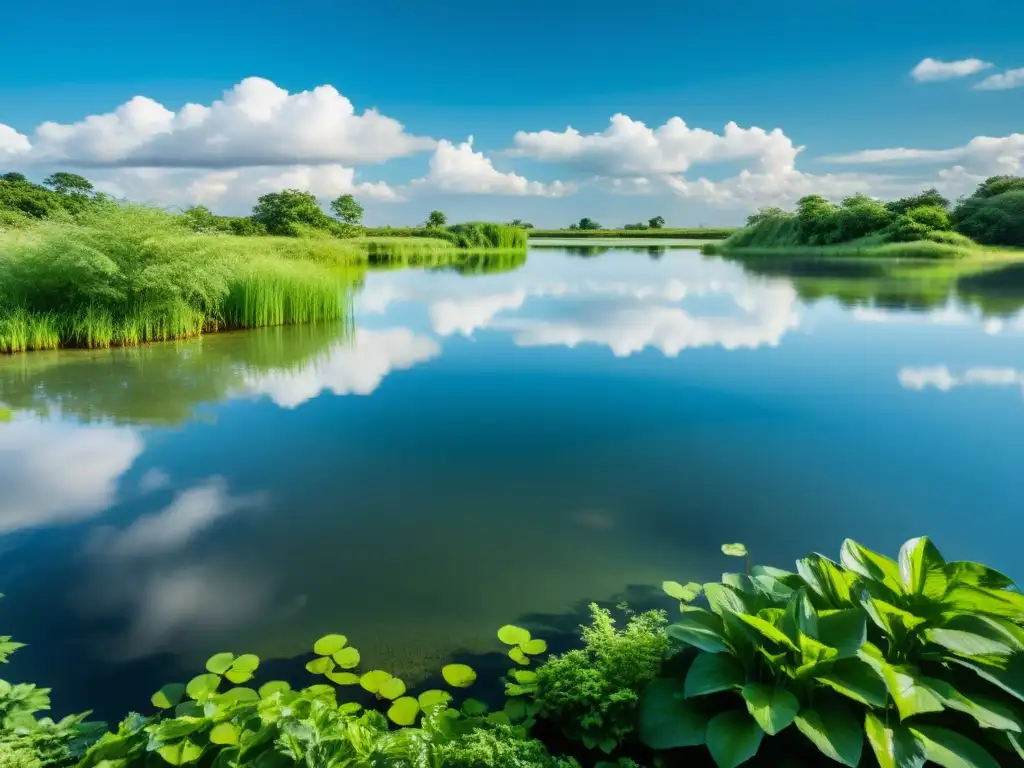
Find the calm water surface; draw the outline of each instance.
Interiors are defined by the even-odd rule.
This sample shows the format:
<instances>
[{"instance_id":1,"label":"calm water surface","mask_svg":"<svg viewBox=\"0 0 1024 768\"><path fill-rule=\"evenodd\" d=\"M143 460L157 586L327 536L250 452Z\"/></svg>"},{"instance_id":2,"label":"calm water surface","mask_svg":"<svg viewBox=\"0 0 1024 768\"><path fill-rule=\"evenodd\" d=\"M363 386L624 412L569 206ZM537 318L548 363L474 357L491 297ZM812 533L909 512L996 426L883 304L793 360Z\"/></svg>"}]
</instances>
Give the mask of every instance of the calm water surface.
<instances>
[{"instance_id":1,"label":"calm water surface","mask_svg":"<svg viewBox=\"0 0 1024 768\"><path fill-rule=\"evenodd\" d=\"M416 680L453 658L495 652L494 628L513 620L550 636L576 625L588 601L648 603L663 579L708 580L732 565L717 551L723 541L745 541L759 561L785 566L813 549L835 556L846 535L892 553L906 537L928 533L949 557L980 559L1019 578L1024 481L1024 320L1013 282L882 274L873 266L744 267L687 250L535 247L519 270L488 274L409 270L370 272L356 295L353 323L230 334L133 350L33 354L0 360L0 402L16 412L0 428L0 630L30 644L7 675L54 686L57 710L96 708L102 717L143 706L160 683L188 677L214 651L254 652L269 660L294 660L326 631L345 632L368 660Z\"/></svg>"}]
</instances>

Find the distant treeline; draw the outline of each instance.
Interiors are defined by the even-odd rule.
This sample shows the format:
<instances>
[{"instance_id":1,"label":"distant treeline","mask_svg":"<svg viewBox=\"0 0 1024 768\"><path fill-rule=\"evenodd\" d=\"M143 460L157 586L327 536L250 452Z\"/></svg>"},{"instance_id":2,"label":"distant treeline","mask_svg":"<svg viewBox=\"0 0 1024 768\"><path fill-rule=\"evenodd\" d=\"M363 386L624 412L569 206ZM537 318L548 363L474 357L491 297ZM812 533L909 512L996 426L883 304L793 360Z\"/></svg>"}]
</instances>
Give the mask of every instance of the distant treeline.
<instances>
[{"instance_id":1,"label":"distant treeline","mask_svg":"<svg viewBox=\"0 0 1024 768\"><path fill-rule=\"evenodd\" d=\"M639 230L633 229L584 230L580 229L531 229L527 231L530 238L552 237L565 238L615 238L619 237L648 239L652 238L697 239L725 239L735 232L736 228L725 228L703 229L699 228L681 229L660 228Z\"/></svg>"}]
</instances>

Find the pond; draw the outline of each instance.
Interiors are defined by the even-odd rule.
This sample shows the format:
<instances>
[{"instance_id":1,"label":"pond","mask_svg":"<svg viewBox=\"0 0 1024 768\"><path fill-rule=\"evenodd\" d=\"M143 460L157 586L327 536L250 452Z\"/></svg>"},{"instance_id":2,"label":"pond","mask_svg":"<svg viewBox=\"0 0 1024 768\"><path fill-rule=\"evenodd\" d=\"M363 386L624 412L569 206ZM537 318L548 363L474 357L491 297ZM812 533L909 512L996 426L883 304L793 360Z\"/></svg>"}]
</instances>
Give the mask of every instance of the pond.
<instances>
[{"instance_id":1,"label":"pond","mask_svg":"<svg viewBox=\"0 0 1024 768\"><path fill-rule=\"evenodd\" d=\"M149 694L166 681L189 678L214 651L255 652L266 660L295 661L325 632L344 632L367 660L412 680L431 674L447 660L499 651L494 629L512 621L552 638L572 631L590 601L673 607L657 597L661 580L707 580L736 565L718 551L722 542L745 541L757 561L785 567L812 549L836 557L844 536L892 554L910 536L929 534L948 558L981 560L1019 579L1024 489L1024 283L1019 272L964 279L942 268L791 262L740 264L682 249L532 246L525 263L505 269L371 271L355 289L349 323L268 329L125 350L36 353L0 360L0 403L14 412L0 432L0 630L28 643L4 676L53 686L57 713L92 708L105 719L148 704Z\"/></svg>"}]
</instances>

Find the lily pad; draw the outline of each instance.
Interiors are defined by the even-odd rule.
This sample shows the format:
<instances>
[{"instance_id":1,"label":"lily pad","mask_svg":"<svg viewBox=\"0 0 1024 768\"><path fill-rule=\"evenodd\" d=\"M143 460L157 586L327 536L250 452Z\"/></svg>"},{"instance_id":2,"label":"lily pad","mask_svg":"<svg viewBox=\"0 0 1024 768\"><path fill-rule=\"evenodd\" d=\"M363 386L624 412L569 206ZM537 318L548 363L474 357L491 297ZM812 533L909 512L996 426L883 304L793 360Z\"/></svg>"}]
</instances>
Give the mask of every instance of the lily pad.
<instances>
[{"instance_id":1,"label":"lily pad","mask_svg":"<svg viewBox=\"0 0 1024 768\"><path fill-rule=\"evenodd\" d=\"M243 654L234 659L231 665L231 669L239 671L243 671L254 672L258 667L260 663L259 657L253 654Z\"/></svg>"},{"instance_id":2,"label":"lily pad","mask_svg":"<svg viewBox=\"0 0 1024 768\"><path fill-rule=\"evenodd\" d=\"M347 714L354 714L362 710L362 705L357 702L344 702L338 708L340 712Z\"/></svg>"},{"instance_id":3,"label":"lily pad","mask_svg":"<svg viewBox=\"0 0 1024 768\"><path fill-rule=\"evenodd\" d=\"M411 726L415 723L419 710L419 705L416 699L410 696L400 698L392 704L387 713L388 718L398 725L403 726Z\"/></svg>"},{"instance_id":4,"label":"lily pad","mask_svg":"<svg viewBox=\"0 0 1024 768\"><path fill-rule=\"evenodd\" d=\"M508 653L509 657L518 664L526 666L531 662L519 647L514 647Z\"/></svg>"},{"instance_id":5,"label":"lily pad","mask_svg":"<svg viewBox=\"0 0 1024 768\"><path fill-rule=\"evenodd\" d=\"M209 735L210 742L214 744L223 745L233 745L238 743L239 733L239 727L229 722L223 722L213 727Z\"/></svg>"},{"instance_id":6,"label":"lily pad","mask_svg":"<svg viewBox=\"0 0 1024 768\"><path fill-rule=\"evenodd\" d=\"M345 647L334 653L331 656L338 665L340 667L344 669L352 669L358 666L360 662L360 653L356 648L350 647Z\"/></svg>"},{"instance_id":7,"label":"lily pad","mask_svg":"<svg viewBox=\"0 0 1024 768\"><path fill-rule=\"evenodd\" d=\"M535 672L528 670L512 670L511 673L512 677L516 680L516 682L522 685L526 685L537 682L537 675Z\"/></svg>"},{"instance_id":8,"label":"lily pad","mask_svg":"<svg viewBox=\"0 0 1024 768\"><path fill-rule=\"evenodd\" d=\"M181 700L185 692L186 685L179 683L171 683L164 686L151 697L151 701L156 708L165 709L170 709L177 705Z\"/></svg>"},{"instance_id":9,"label":"lily pad","mask_svg":"<svg viewBox=\"0 0 1024 768\"><path fill-rule=\"evenodd\" d=\"M459 688L465 688L470 686L476 681L477 675L475 671L467 665L463 664L448 664L442 670L442 676L449 685Z\"/></svg>"},{"instance_id":10,"label":"lily pad","mask_svg":"<svg viewBox=\"0 0 1024 768\"><path fill-rule=\"evenodd\" d=\"M505 625L499 629L497 635L500 641L508 645L517 646L527 642L531 639L531 635L528 630L512 625Z\"/></svg>"},{"instance_id":11,"label":"lily pad","mask_svg":"<svg viewBox=\"0 0 1024 768\"><path fill-rule=\"evenodd\" d=\"M463 702L461 709L462 712L465 716L470 717L482 716L488 712L488 706L483 702L473 698L469 698Z\"/></svg>"},{"instance_id":12,"label":"lily pad","mask_svg":"<svg viewBox=\"0 0 1024 768\"><path fill-rule=\"evenodd\" d=\"M259 700L259 694L253 689L246 687L236 687L228 690L218 698L222 703L227 703L231 704L238 703L253 703Z\"/></svg>"},{"instance_id":13,"label":"lily pad","mask_svg":"<svg viewBox=\"0 0 1024 768\"><path fill-rule=\"evenodd\" d=\"M438 689L432 689L423 692L419 695L418 700L419 706L424 712L428 712L441 705L446 704L452 700L451 694L446 691Z\"/></svg>"},{"instance_id":14,"label":"lily pad","mask_svg":"<svg viewBox=\"0 0 1024 768\"><path fill-rule=\"evenodd\" d=\"M206 669L211 673L219 675L223 675L231 666L234 660L234 655L230 653L218 653L208 659L206 663Z\"/></svg>"},{"instance_id":15,"label":"lily pad","mask_svg":"<svg viewBox=\"0 0 1024 768\"><path fill-rule=\"evenodd\" d=\"M329 634L317 640L313 647L314 653L323 656L330 656L343 648L347 643L347 637L339 634Z\"/></svg>"},{"instance_id":16,"label":"lily pad","mask_svg":"<svg viewBox=\"0 0 1024 768\"><path fill-rule=\"evenodd\" d=\"M278 693L284 693L291 690L290 684L285 681L269 681L259 688L259 696L262 698L268 698Z\"/></svg>"},{"instance_id":17,"label":"lily pad","mask_svg":"<svg viewBox=\"0 0 1024 768\"><path fill-rule=\"evenodd\" d=\"M380 696L386 699L393 700L397 699L402 696L406 691L406 687L403 681L393 676L392 678L380 684L377 692Z\"/></svg>"},{"instance_id":18,"label":"lily pad","mask_svg":"<svg viewBox=\"0 0 1024 768\"><path fill-rule=\"evenodd\" d=\"M723 544L720 550L726 555L736 557L746 557L748 553L744 544L740 543Z\"/></svg>"},{"instance_id":19,"label":"lily pad","mask_svg":"<svg viewBox=\"0 0 1024 768\"><path fill-rule=\"evenodd\" d=\"M216 674L205 674L194 677L186 686L186 692L189 697L197 701L203 701L215 692L220 683L220 677Z\"/></svg>"},{"instance_id":20,"label":"lily pad","mask_svg":"<svg viewBox=\"0 0 1024 768\"><path fill-rule=\"evenodd\" d=\"M331 671L336 667L333 658L324 656L307 662L305 666L306 670L314 674L325 674Z\"/></svg>"},{"instance_id":21,"label":"lily pad","mask_svg":"<svg viewBox=\"0 0 1024 768\"><path fill-rule=\"evenodd\" d=\"M202 748L186 739L180 742L173 744L167 745L159 749L158 752L165 761L172 765L178 766L193 762L201 756L202 752Z\"/></svg>"},{"instance_id":22,"label":"lily pad","mask_svg":"<svg viewBox=\"0 0 1024 768\"><path fill-rule=\"evenodd\" d=\"M527 642L519 646L524 653L531 655L536 655L544 653L547 651L547 644L545 640L541 639L532 639Z\"/></svg>"},{"instance_id":23,"label":"lily pad","mask_svg":"<svg viewBox=\"0 0 1024 768\"><path fill-rule=\"evenodd\" d=\"M381 685L392 679L392 675L386 671L376 670L372 670L362 675L360 679L360 685L369 692L374 694L378 693Z\"/></svg>"},{"instance_id":24,"label":"lily pad","mask_svg":"<svg viewBox=\"0 0 1024 768\"><path fill-rule=\"evenodd\" d=\"M690 602L700 595L702 589L702 585L695 582L691 582L685 585L672 581L665 581L662 585L663 591L668 595L681 601L686 603Z\"/></svg>"},{"instance_id":25,"label":"lily pad","mask_svg":"<svg viewBox=\"0 0 1024 768\"><path fill-rule=\"evenodd\" d=\"M225 672L225 677L231 682L237 685L248 681L253 678L253 673L248 670L240 670L233 668Z\"/></svg>"},{"instance_id":26,"label":"lily pad","mask_svg":"<svg viewBox=\"0 0 1024 768\"><path fill-rule=\"evenodd\" d=\"M338 685L354 685L360 683L360 677L354 673L346 672L329 672L324 674L326 678Z\"/></svg>"}]
</instances>

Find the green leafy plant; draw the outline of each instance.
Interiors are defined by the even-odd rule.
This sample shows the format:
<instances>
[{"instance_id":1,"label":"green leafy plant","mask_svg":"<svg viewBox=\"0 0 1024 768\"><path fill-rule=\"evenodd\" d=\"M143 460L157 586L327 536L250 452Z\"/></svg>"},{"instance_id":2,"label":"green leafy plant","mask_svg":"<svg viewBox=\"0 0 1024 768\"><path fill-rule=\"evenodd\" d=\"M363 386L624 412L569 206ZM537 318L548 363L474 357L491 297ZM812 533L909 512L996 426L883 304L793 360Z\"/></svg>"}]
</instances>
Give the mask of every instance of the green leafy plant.
<instances>
[{"instance_id":1,"label":"green leafy plant","mask_svg":"<svg viewBox=\"0 0 1024 768\"><path fill-rule=\"evenodd\" d=\"M588 749L598 749L609 755L633 736L636 726L636 709L641 690L659 671L668 643L664 630L666 618L662 611L629 614L625 627L618 629L610 611L591 604L591 623L580 628L584 647L551 657L537 668L535 677L512 674L511 686L519 686L535 706L536 716L554 722L569 739L581 742ZM519 688L507 686L509 693L519 692Z\"/></svg>"},{"instance_id":2,"label":"green leafy plant","mask_svg":"<svg viewBox=\"0 0 1024 768\"><path fill-rule=\"evenodd\" d=\"M1024 598L1007 577L978 563L945 561L927 537L909 540L894 561L847 539L838 563L816 554L798 561L796 573L755 565L748 574L724 574L722 582L703 585L708 609L683 604L680 619L666 631L692 659L683 677L659 677L649 684L641 701L639 726L642 740L656 750L705 744L719 768L738 766L755 756L765 738L799 732L829 759L850 766L859 765L866 739L880 766L921 766L925 760L950 768L1007 765L1014 754L1024 757L1021 736L1024 725Z\"/></svg>"}]
</instances>

